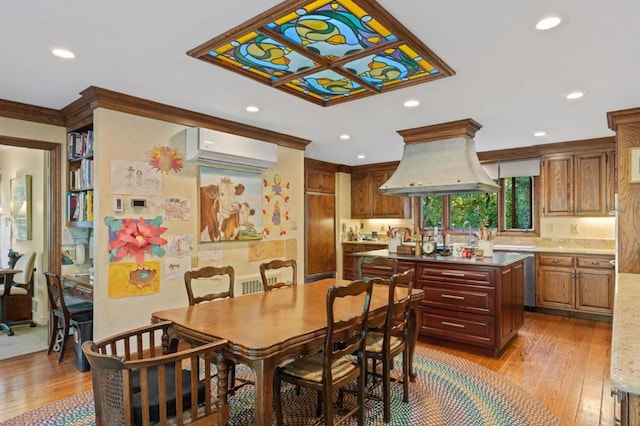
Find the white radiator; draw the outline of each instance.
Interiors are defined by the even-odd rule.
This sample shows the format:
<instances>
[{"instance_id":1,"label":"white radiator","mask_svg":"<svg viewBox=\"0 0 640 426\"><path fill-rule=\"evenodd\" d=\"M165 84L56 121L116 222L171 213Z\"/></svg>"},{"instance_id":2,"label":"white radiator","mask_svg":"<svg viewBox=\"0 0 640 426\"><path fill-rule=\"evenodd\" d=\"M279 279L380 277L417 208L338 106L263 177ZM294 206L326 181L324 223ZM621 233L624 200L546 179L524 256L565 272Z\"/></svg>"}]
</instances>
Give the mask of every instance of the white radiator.
<instances>
[{"instance_id":1,"label":"white radiator","mask_svg":"<svg viewBox=\"0 0 640 426\"><path fill-rule=\"evenodd\" d=\"M250 294L263 291L263 286L261 277L258 273L257 275L251 275L239 277L238 276L235 280L234 294L237 296ZM272 284L279 281L279 276L278 272L267 272L267 277L268 283Z\"/></svg>"}]
</instances>

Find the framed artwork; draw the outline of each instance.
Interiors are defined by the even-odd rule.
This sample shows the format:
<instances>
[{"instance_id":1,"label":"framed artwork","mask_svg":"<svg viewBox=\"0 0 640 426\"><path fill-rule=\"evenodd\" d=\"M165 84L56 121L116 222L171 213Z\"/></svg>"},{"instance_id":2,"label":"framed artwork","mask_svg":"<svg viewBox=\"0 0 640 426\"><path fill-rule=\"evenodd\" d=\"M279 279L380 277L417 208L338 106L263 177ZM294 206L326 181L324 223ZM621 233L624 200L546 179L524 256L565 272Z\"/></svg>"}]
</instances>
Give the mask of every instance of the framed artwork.
<instances>
[{"instance_id":1,"label":"framed artwork","mask_svg":"<svg viewBox=\"0 0 640 426\"><path fill-rule=\"evenodd\" d=\"M17 240L32 240L32 201L31 197L32 183L32 179L31 175L27 175L17 178L11 179L11 214L13 238Z\"/></svg>"},{"instance_id":2,"label":"framed artwork","mask_svg":"<svg viewBox=\"0 0 640 426\"><path fill-rule=\"evenodd\" d=\"M640 183L640 146L635 148L630 148L630 183Z\"/></svg>"},{"instance_id":3,"label":"framed artwork","mask_svg":"<svg viewBox=\"0 0 640 426\"><path fill-rule=\"evenodd\" d=\"M262 239L262 215L255 212L260 212L262 208L262 174L204 166L200 166L199 173L199 242L216 242L223 241L256 240Z\"/></svg>"}]
</instances>

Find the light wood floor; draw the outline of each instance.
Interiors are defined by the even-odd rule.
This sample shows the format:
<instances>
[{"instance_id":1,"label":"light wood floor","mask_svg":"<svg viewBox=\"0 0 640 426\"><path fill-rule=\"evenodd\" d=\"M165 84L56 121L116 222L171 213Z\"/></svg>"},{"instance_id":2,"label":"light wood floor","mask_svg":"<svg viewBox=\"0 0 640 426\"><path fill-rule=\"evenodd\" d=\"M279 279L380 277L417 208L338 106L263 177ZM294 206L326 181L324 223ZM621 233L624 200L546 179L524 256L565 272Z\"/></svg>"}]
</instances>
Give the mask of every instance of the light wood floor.
<instances>
[{"instance_id":1,"label":"light wood floor","mask_svg":"<svg viewBox=\"0 0 640 426\"><path fill-rule=\"evenodd\" d=\"M610 357L611 323L526 312L525 323L518 337L499 359L490 358L421 343L462 357L482 365L505 376L526 389L547 406L561 421L562 425L613 425L613 399L610 395L609 367ZM43 352L1 362L0 369L0 422L60 399L91 389L90 373L81 373L75 368L73 347L70 347L62 364L56 364L57 353L48 357Z\"/></svg>"}]
</instances>

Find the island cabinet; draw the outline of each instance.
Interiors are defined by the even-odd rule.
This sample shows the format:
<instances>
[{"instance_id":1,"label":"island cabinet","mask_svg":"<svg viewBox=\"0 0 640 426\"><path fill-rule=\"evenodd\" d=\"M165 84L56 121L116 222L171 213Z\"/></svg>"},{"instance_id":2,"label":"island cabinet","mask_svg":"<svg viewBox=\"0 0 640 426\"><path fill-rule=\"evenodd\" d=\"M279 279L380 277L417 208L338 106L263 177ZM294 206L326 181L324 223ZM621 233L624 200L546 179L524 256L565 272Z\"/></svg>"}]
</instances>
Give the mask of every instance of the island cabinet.
<instances>
[{"instance_id":1,"label":"island cabinet","mask_svg":"<svg viewBox=\"0 0 640 426\"><path fill-rule=\"evenodd\" d=\"M523 261L519 261L505 266L483 266L417 262L416 287L425 291L425 297L421 302L421 319L420 334L425 337L456 344L473 345L481 351L498 356L515 337L524 320L523 277Z\"/></svg>"},{"instance_id":2,"label":"island cabinet","mask_svg":"<svg viewBox=\"0 0 640 426\"><path fill-rule=\"evenodd\" d=\"M546 253L539 253L536 257L537 268L536 293L536 306L540 308L547 308L564 311L611 316L613 312L615 277L615 271L613 266L610 262L615 257L600 255L581 255Z\"/></svg>"},{"instance_id":3,"label":"island cabinet","mask_svg":"<svg viewBox=\"0 0 640 426\"><path fill-rule=\"evenodd\" d=\"M342 243L343 257L343 279L352 280L358 279L358 258L352 256L353 253L362 252L368 250L375 250L387 248L387 243L371 243ZM364 269L364 276L378 276L382 278L390 278L392 272L388 271L382 271L378 269L376 271ZM402 272L415 267L415 262L399 261L398 264L398 272Z\"/></svg>"}]
</instances>

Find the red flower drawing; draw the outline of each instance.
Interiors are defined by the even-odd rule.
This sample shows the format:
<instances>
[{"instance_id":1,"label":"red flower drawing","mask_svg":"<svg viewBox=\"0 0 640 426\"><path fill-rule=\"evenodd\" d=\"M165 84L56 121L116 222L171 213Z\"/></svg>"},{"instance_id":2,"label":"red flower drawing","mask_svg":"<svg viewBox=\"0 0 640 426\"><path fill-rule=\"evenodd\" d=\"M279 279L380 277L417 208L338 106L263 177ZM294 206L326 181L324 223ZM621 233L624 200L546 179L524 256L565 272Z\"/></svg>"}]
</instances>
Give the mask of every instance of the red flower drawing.
<instances>
[{"instance_id":1,"label":"red flower drawing","mask_svg":"<svg viewBox=\"0 0 640 426\"><path fill-rule=\"evenodd\" d=\"M147 223L142 217L137 221L134 219L123 219L123 224L121 229L116 232L116 239L109 243L109 250L116 250L115 261L120 260L129 255L136 258L137 263L141 268L144 263L144 253L156 252L159 247L167 243L166 239L159 237L159 235L166 231L167 227L156 227L151 223Z\"/></svg>"}]
</instances>

